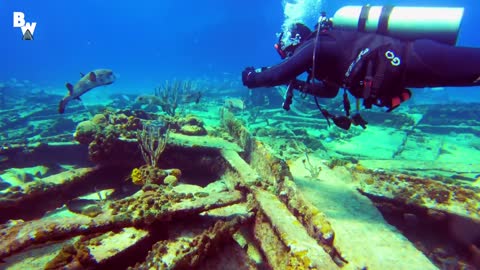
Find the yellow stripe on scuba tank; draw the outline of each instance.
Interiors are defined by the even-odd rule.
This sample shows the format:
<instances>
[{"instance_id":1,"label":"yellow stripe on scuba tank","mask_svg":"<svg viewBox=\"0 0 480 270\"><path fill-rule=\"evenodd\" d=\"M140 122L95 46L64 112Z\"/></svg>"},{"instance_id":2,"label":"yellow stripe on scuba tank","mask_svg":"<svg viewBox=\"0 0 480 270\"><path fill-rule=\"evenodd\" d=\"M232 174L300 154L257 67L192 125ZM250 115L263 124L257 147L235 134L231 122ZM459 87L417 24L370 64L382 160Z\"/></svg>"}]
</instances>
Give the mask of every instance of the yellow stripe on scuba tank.
<instances>
[{"instance_id":1,"label":"yellow stripe on scuba tank","mask_svg":"<svg viewBox=\"0 0 480 270\"><path fill-rule=\"evenodd\" d=\"M432 7L401 7L395 6L391 8L391 12L388 18L388 24L387 33L389 36L399 38L405 40L413 40L423 38L431 39L440 42L451 45L455 45L457 40L459 30L463 16L464 8ZM333 22L334 28L338 29L357 30L359 26L359 22L363 6L345 6L337 11L333 17ZM378 28L382 12L386 12L383 6L371 6L368 11L368 15L365 26L365 32L376 32Z\"/></svg>"}]
</instances>

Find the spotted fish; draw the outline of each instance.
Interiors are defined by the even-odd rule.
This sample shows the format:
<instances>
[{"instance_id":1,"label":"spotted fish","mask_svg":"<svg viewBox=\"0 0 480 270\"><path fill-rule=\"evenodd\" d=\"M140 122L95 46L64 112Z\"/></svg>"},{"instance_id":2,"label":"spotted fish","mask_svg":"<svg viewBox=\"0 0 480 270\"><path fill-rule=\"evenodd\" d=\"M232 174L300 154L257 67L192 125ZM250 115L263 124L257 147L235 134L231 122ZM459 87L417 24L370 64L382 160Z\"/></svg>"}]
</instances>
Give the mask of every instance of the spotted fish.
<instances>
[{"instance_id":1,"label":"spotted fish","mask_svg":"<svg viewBox=\"0 0 480 270\"><path fill-rule=\"evenodd\" d=\"M108 85L113 83L116 78L114 74L111 70L107 69L98 69L85 74L81 74L81 79L73 86L70 82L65 85L68 90L68 94L60 101L58 109L59 113L64 113L66 105L70 101L74 99L80 100L80 96L92 89L99 86Z\"/></svg>"}]
</instances>

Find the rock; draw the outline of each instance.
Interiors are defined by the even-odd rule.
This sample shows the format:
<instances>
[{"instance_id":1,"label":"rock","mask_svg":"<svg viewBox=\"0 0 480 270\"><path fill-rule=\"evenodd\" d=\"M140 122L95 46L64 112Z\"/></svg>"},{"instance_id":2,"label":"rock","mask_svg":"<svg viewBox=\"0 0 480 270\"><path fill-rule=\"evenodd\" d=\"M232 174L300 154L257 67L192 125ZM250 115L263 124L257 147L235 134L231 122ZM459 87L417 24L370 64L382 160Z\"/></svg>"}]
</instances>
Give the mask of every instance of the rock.
<instances>
[{"instance_id":1,"label":"rock","mask_svg":"<svg viewBox=\"0 0 480 270\"><path fill-rule=\"evenodd\" d=\"M130 248L136 245L142 244L142 240L146 238L149 234L148 231L143 230L130 227L117 231L112 231L95 238L88 242L89 243L88 247L93 258L99 263L103 263L111 259L116 256L122 256L122 252L123 253Z\"/></svg>"},{"instance_id":2,"label":"rock","mask_svg":"<svg viewBox=\"0 0 480 270\"><path fill-rule=\"evenodd\" d=\"M200 126L187 124L187 125L182 126L180 130L180 133L187 135L194 136L202 136L207 134L207 133L206 129Z\"/></svg>"},{"instance_id":3,"label":"rock","mask_svg":"<svg viewBox=\"0 0 480 270\"><path fill-rule=\"evenodd\" d=\"M164 184L171 185L176 185L176 184L178 181L177 177L173 175L170 175L166 176L164 180Z\"/></svg>"},{"instance_id":4,"label":"rock","mask_svg":"<svg viewBox=\"0 0 480 270\"><path fill-rule=\"evenodd\" d=\"M75 199L66 203L67 209L72 212L79 214L85 215L90 217L94 217L102 213L103 212L101 206L95 200L79 199Z\"/></svg>"},{"instance_id":5,"label":"rock","mask_svg":"<svg viewBox=\"0 0 480 270\"><path fill-rule=\"evenodd\" d=\"M0 191L4 190L10 187L11 185L10 183L2 181L4 180L0 178Z\"/></svg>"},{"instance_id":6,"label":"rock","mask_svg":"<svg viewBox=\"0 0 480 270\"><path fill-rule=\"evenodd\" d=\"M202 128L204 124L202 120L199 118L193 115L189 115L182 119L181 120L179 124L182 125L189 125L202 126Z\"/></svg>"},{"instance_id":7,"label":"rock","mask_svg":"<svg viewBox=\"0 0 480 270\"><path fill-rule=\"evenodd\" d=\"M98 130L96 124L92 121L88 120L86 121L80 122L77 126L74 136L75 140L82 144L89 144L93 141L96 134Z\"/></svg>"},{"instance_id":8,"label":"rock","mask_svg":"<svg viewBox=\"0 0 480 270\"><path fill-rule=\"evenodd\" d=\"M223 181L216 181L212 183L211 183L204 188L205 192L212 193L216 193L228 191L228 188L225 182Z\"/></svg>"},{"instance_id":9,"label":"rock","mask_svg":"<svg viewBox=\"0 0 480 270\"><path fill-rule=\"evenodd\" d=\"M121 113L120 113L118 114L117 114L114 120L114 123L117 124L125 124L127 123L129 119L128 118L125 114Z\"/></svg>"},{"instance_id":10,"label":"rock","mask_svg":"<svg viewBox=\"0 0 480 270\"><path fill-rule=\"evenodd\" d=\"M404 213L403 216L403 218L408 227L413 227L417 226L419 222L418 218L415 214L409 213Z\"/></svg>"},{"instance_id":11,"label":"rock","mask_svg":"<svg viewBox=\"0 0 480 270\"><path fill-rule=\"evenodd\" d=\"M92 118L91 122L96 125L107 125L108 123L108 121L104 114L97 114Z\"/></svg>"},{"instance_id":12,"label":"rock","mask_svg":"<svg viewBox=\"0 0 480 270\"><path fill-rule=\"evenodd\" d=\"M52 136L63 133L62 132L62 131L75 129L75 126L76 124L72 119L68 118L60 118L56 120L50 128L46 134Z\"/></svg>"},{"instance_id":13,"label":"rock","mask_svg":"<svg viewBox=\"0 0 480 270\"><path fill-rule=\"evenodd\" d=\"M91 217L94 217L102 213L103 212L101 206L97 204L91 204L93 205L88 205L83 208L81 212L81 214Z\"/></svg>"}]
</instances>

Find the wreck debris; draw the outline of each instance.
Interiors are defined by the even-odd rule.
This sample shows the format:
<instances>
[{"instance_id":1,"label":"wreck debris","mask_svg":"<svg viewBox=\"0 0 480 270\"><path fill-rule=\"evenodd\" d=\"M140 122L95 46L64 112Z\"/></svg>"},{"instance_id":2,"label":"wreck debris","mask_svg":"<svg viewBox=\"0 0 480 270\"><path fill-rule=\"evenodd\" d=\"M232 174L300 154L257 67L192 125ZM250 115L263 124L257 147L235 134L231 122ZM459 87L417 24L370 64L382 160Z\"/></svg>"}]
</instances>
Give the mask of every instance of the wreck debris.
<instances>
[{"instance_id":1,"label":"wreck debris","mask_svg":"<svg viewBox=\"0 0 480 270\"><path fill-rule=\"evenodd\" d=\"M335 251L334 245L334 232L331 225L326 216L313 205L305 199L299 191L294 182L290 180L286 180L283 186L279 196L289 209L302 223L310 236L318 241L321 246L333 257L338 256L338 252Z\"/></svg>"},{"instance_id":2,"label":"wreck debris","mask_svg":"<svg viewBox=\"0 0 480 270\"><path fill-rule=\"evenodd\" d=\"M265 189L269 191L272 196L274 194L283 201L290 211L296 217L298 224L302 223L311 238L318 243L318 247L322 247L326 254L330 255L332 261L339 267L347 269L360 269L364 267L375 269L385 261L380 258L371 264L356 260L352 254L348 254L349 242L342 234L340 238L347 241L339 243L339 247L336 247L334 235L334 227L328 217L313 206L302 196L291 179L293 179L287 165L269 151L268 147L257 141L253 141L252 151L249 155L251 167L241 158L235 156L234 151L221 151L231 167L237 172L238 177L236 182L238 186L244 187L255 195L255 190ZM256 237L262 247L262 250L267 258L270 266L274 269L284 269L286 265L292 264L287 260L289 250L285 244L289 241L278 234L278 226L273 225L271 216L260 208L257 214L256 223L254 228ZM405 241L415 258L421 260L426 269L434 269L435 267L423 254L416 250L412 243ZM340 233L356 237L352 241L360 241L360 235L353 235L343 230L348 228L341 227ZM364 254L371 254L371 256L380 251L375 247L370 247ZM402 258L392 255L389 262L393 262ZM244 176L254 180L244 182L240 181ZM395 232L390 236L401 238L400 232ZM349 166L351 162L348 162L340 167ZM256 201L259 201L259 197L255 196ZM282 214L288 216L288 212ZM301 267L299 264L294 267ZM279 205L277 209L283 207ZM287 230L287 235L291 232ZM361 243L357 243L360 248ZM347 261L352 258L352 262ZM361 258L366 259L365 255ZM239 134L234 132L230 134Z\"/></svg>"},{"instance_id":3,"label":"wreck debris","mask_svg":"<svg viewBox=\"0 0 480 270\"><path fill-rule=\"evenodd\" d=\"M354 170L354 176L359 182L359 187L362 192L373 196L377 196L394 200L406 205L415 205L419 207L450 213L461 216L463 216L480 222L480 195L471 189L469 189L455 185L446 184L435 180L427 179L401 174L391 174L384 172L368 172L359 165Z\"/></svg>"},{"instance_id":4,"label":"wreck debris","mask_svg":"<svg viewBox=\"0 0 480 270\"><path fill-rule=\"evenodd\" d=\"M160 241L155 244L149 253L144 263L137 265L131 269L181 269L191 269L197 266L203 259L206 256L217 248L227 239L231 239L231 237L249 218L238 216L228 221L219 220L212 226L199 235L189 240L182 238L178 239L174 242L166 241Z\"/></svg>"},{"instance_id":5,"label":"wreck debris","mask_svg":"<svg viewBox=\"0 0 480 270\"><path fill-rule=\"evenodd\" d=\"M140 242L145 240L150 235L148 231L131 227L127 227L117 231L111 231L99 235L95 234L80 237L79 240L71 244L65 245L55 258L50 261L45 267L45 269L57 269L61 267L68 268L68 269L77 267L86 268L94 268L100 266L104 266L116 256L121 256L121 254L127 252L129 248Z\"/></svg>"},{"instance_id":6,"label":"wreck debris","mask_svg":"<svg viewBox=\"0 0 480 270\"><path fill-rule=\"evenodd\" d=\"M56 257L46 264L44 268L48 270L58 269L63 267L69 269L83 269L93 267L96 263L87 246L85 242L81 239L73 244L68 244L63 247Z\"/></svg>"},{"instance_id":7,"label":"wreck debris","mask_svg":"<svg viewBox=\"0 0 480 270\"><path fill-rule=\"evenodd\" d=\"M235 151L223 150L222 154L230 165L240 176L233 185L246 187L254 196L255 200L258 204L263 216L276 230L274 234L278 235L279 241L290 251L294 245L295 260L300 262L288 262L295 264L293 268L298 267L308 268L312 267L320 269L337 269L338 267L335 263L342 265L342 260L333 246L334 233L329 223L324 215L312 205L307 203L295 190L295 184L291 181L293 177L284 161L272 155L266 146L259 141L253 140L250 146L244 146L252 151L249 155L251 163L255 164L255 172ZM303 241L307 243L308 248L297 243L294 239L300 236L293 234L299 230ZM270 260L275 261L277 257L284 258L279 247L277 255L270 251ZM298 228L289 227L284 221L278 220L279 216L288 223L294 223ZM268 230L269 225L257 227L263 230ZM257 231L255 237L263 239ZM285 209L282 214L278 214L279 209ZM278 197L286 199L282 202ZM270 205L276 206L270 209ZM237 132L233 134L242 134ZM302 225L299 220L303 221Z\"/></svg>"},{"instance_id":8,"label":"wreck debris","mask_svg":"<svg viewBox=\"0 0 480 270\"><path fill-rule=\"evenodd\" d=\"M75 188L79 185L87 183L101 171L99 168L81 168L67 171L46 177L40 180L27 183L22 187L18 186L10 187L11 192L9 192L4 195L0 196L0 220L3 220L9 217L12 218L21 218L25 216L35 215L32 205L36 205L35 209L39 209L43 205L56 205L60 206L67 197L60 198L56 195L61 191L67 191Z\"/></svg>"},{"instance_id":9,"label":"wreck debris","mask_svg":"<svg viewBox=\"0 0 480 270\"><path fill-rule=\"evenodd\" d=\"M288 262L295 264L294 267L308 267L322 266L317 269L335 269L339 267L334 263L342 264L342 260L333 246L334 233L329 223L324 215L312 205L307 205L302 197L296 193L294 183L284 176L283 187L287 180L289 184L282 193L281 187L277 187L281 198L291 195L293 196L285 201L290 209L275 195L256 186L265 186L266 184L261 182L259 177L238 154L233 151L225 151L222 152L229 164L240 176L233 185L242 186L248 189L254 196L256 202L258 203L261 214L276 230L274 234L278 235L279 241L291 251L293 243L297 243L295 232L300 233L302 239L298 242L307 243L308 249L302 244L296 244L294 251L296 257L295 261L301 260L301 265L296 262ZM278 254L274 254L274 251L269 251L270 260L275 261L277 257L284 259L285 255L281 255L282 249L278 247ZM282 175L282 170L278 171L282 166L268 166L269 170L273 169L277 170L276 175ZM263 231L269 229L268 225L259 225L259 229ZM264 239L260 232L256 232L256 238ZM293 223L296 228L289 227L288 223ZM266 159L262 164L268 163L272 161ZM279 214L280 208L284 210ZM271 264L276 262L268 261ZM271 162L275 165L279 163ZM300 224L300 220L305 224ZM309 262L313 262L313 266ZM264 171L265 174L269 173Z\"/></svg>"},{"instance_id":10,"label":"wreck debris","mask_svg":"<svg viewBox=\"0 0 480 270\"><path fill-rule=\"evenodd\" d=\"M259 208L264 212L266 217L283 244L287 247L289 256L288 263L293 269L337 269L339 268L328 254L317 243L314 239L310 237L305 229L295 217L289 213L289 211L282 202L279 201L277 197L270 193L258 189L253 192L259 204Z\"/></svg>"},{"instance_id":11,"label":"wreck debris","mask_svg":"<svg viewBox=\"0 0 480 270\"><path fill-rule=\"evenodd\" d=\"M273 226L272 226L261 212L256 214L255 222L253 228L255 238L259 244L261 249L263 253L267 259L268 263L272 269L286 269L288 264L289 254L289 250L288 249L279 238L279 237L274 230Z\"/></svg>"},{"instance_id":12,"label":"wreck debris","mask_svg":"<svg viewBox=\"0 0 480 270\"><path fill-rule=\"evenodd\" d=\"M117 157L129 166L125 178L131 172L131 181L142 186L142 190L126 198L103 202L88 216L72 214L68 217L44 217L40 220L30 221L13 220L0 228L0 258L8 259L33 247L52 245L51 240L62 241L63 248L57 249L57 258L51 258L47 268L68 267L101 267L104 261L121 253L126 247L104 253L100 252L100 247L122 235L137 235L132 241L144 237L153 240L152 234L167 231L161 238L151 242L155 243L147 256L147 249L133 269L176 269L198 267L202 269L213 269L206 266L204 258L211 259L212 252L226 243L248 260L238 265L248 269L262 266L274 269L360 269L363 265L376 270L376 265L359 264L352 255L374 254L378 250L374 247L363 253L348 254L352 249L355 234L345 232L325 208L309 201L299 189L301 182L294 178L287 162L275 155L267 145L255 140L241 124L231 117L224 127L230 131L238 145L210 136L189 136L173 133L160 163L166 166L184 163L209 164L199 169L218 170L219 179L215 179L216 188L209 190L184 184L174 185L171 175L177 177L180 171L172 171L164 175L154 170L142 170L138 163L141 158L134 135L143 126L142 121L127 133L117 132L106 140L88 140L88 132L84 133L84 143L100 143L96 153L108 162L110 157ZM434 201L442 212L450 200L462 200L462 195L478 202L478 197L470 192L452 188L447 195L437 184L411 178L408 189L420 189L419 183L433 187L437 191L427 190L419 195L432 201L409 200L401 176L396 181L377 172L352 171L363 192L403 199L414 204L430 208ZM125 124L129 117L106 115L96 116L95 123L105 125L115 118ZM181 236L172 233L172 226L181 223L194 223L201 220L202 224L186 224L185 234ZM239 214L221 207L229 205L246 208L246 213ZM252 246L259 247L255 260L250 258L247 249ZM249 231L253 238L241 237L239 231ZM348 162L337 166L343 170L352 165ZM18 190L18 198L32 194ZM191 163L193 152L202 158ZM470 205L469 211L475 211L474 205L465 199L466 205ZM116 151L101 152L104 145ZM155 180L142 181L153 174ZM45 187L45 191L55 188L54 184ZM181 169L185 175L194 170ZM23 204L22 200L15 197L16 203ZM346 259L338 250L346 251ZM322 167L321 175L329 169ZM367 200L353 189L355 194ZM188 154L180 153L188 149Z\"/></svg>"},{"instance_id":13,"label":"wreck debris","mask_svg":"<svg viewBox=\"0 0 480 270\"><path fill-rule=\"evenodd\" d=\"M77 216L73 218L56 218L37 220L8 225L0 229L1 240L0 245L0 260L35 244L39 244L54 239L61 239L83 234L103 232L116 228L136 226L145 226L157 221L166 221L172 219L196 214L207 210L233 204L243 199L239 192L227 192L212 194L206 197L196 197L187 194L177 193L173 190L168 192L153 186L148 186L133 196L114 202L110 206L111 210L92 218Z\"/></svg>"}]
</instances>

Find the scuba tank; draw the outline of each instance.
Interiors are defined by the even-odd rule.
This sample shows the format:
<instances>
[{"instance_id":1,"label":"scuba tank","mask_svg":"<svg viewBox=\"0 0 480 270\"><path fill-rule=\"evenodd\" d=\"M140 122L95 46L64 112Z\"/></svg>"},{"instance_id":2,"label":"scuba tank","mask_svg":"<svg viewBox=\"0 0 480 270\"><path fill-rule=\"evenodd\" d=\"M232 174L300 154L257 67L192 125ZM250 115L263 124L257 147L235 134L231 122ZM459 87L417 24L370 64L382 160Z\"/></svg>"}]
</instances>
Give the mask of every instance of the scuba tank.
<instances>
[{"instance_id":1,"label":"scuba tank","mask_svg":"<svg viewBox=\"0 0 480 270\"><path fill-rule=\"evenodd\" d=\"M463 18L464 8L428 7L411 7L377 6L365 6L346 6L339 9L332 18L327 18L326 13L322 12L317 22L311 74L315 74L315 68L316 44L319 38L319 33L333 29L375 33L407 41L411 41L419 39L429 39L449 45L456 45L460 26ZM348 130L351 124L358 125L365 129L368 124L359 113L360 109L359 97L356 101L356 113L350 116L350 102L348 98L346 85L344 85L343 103L346 114L345 116L337 116L331 114L320 106L316 96L314 102L327 120L327 124L330 126L330 118L338 127ZM382 100L378 106L386 107L391 111L403 102L411 97L411 93L408 89L404 89L390 99ZM363 81L364 89L363 97L364 101L372 96L370 92L373 85L373 66L368 62L365 80ZM284 105L285 110L289 109L293 95L294 88L305 93L304 87L297 87L298 83L293 79L287 89ZM397 57L393 54L384 56L393 61ZM353 67L361 60L361 53L357 59L352 63ZM307 83L315 83L315 79L312 75L312 82L308 78ZM370 108L373 103L364 103L365 107Z\"/></svg>"},{"instance_id":2,"label":"scuba tank","mask_svg":"<svg viewBox=\"0 0 480 270\"><path fill-rule=\"evenodd\" d=\"M363 32L375 32L379 34L385 35L404 40L412 40L424 38L450 45L455 45L457 40L458 34L464 11L464 8L428 7L407 7L385 6L346 6L339 9L332 18L335 29L355 30Z\"/></svg>"}]
</instances>

